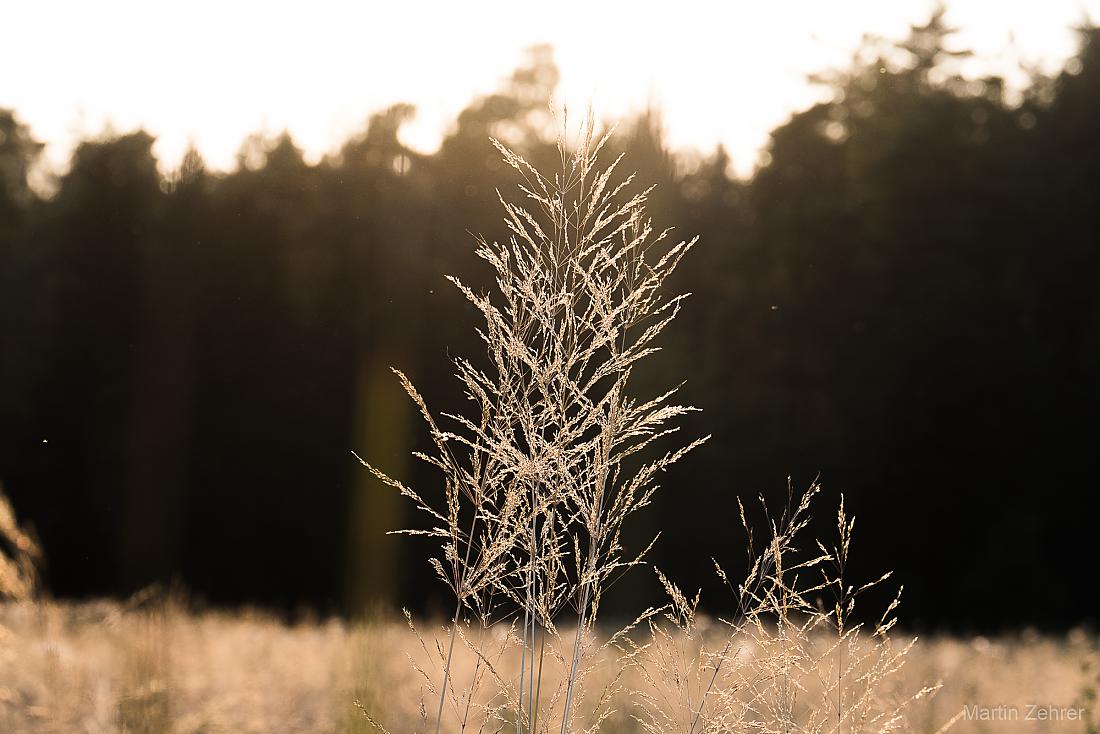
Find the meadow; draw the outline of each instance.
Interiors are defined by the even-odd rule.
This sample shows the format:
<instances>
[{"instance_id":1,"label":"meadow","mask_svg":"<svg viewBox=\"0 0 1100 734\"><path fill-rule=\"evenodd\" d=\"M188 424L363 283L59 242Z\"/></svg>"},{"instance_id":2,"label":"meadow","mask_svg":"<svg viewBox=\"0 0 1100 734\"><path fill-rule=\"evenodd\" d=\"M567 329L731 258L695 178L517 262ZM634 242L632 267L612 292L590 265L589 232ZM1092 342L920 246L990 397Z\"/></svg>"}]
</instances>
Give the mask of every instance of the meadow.
<instances>
[{"instance_id":1,"label":"meadow","mask_svg":"<svg viewBox=\"0 0 1100 734\"><path fill-rule=\"evenodd\" d=\"M152 598L125 604L108 601L78 604L19 602L0 605L0 731L12 734L67 734L81 732L295 734L372 731L353 702L371 706L393 731L412 731L401 726L415 721L424 684L405 658L420 647L402 619L391 619L353 624L336 619L307 621L290 625L261 612L193 612L171 598ZM1062 637L1027 633L996 638L931 637L917 642L896 684L910 689L938 679L944 684L935 696L915 702L908 714L911 731L933 733L971 704L1019 706L1020 720L985 721L958 719L951 732L1093 732L1100 720L1055 722L1026 719L1026 706L1033 703L1058 707L1094 706L1100 668L1100 642L1095 635L1076 630ZM631 701L617 700L605 732L638 731L627 715ZM598 675L609 676L614 664L607 660Z\"/></svg>"},{"instance_id":2,"label":"meadow","mask_svg":"<svg viewBox=\"0 0 1100 734\"><path fill-rule=\"evenodd\" d=\"M712 561L729 598L710 608L647 558L666 523L649 524L655 535L640 541L624 527L651 504L670 469L713 437L691 427L695 405L678 403L682 376L656 368L662 387L638 378L688 297L673 275L697 241L654 226L647 207L653 187L620 170L590 111L571 144L563 109L554 165L545 173L505 144L492 140L503 162L521 182L510 200L501 195L507 240L477 239L476 256L487 264L494 286L487 292L463 277L446 276L481 322L482 359L447 355L467 406L457 413L427 397L399 367L390 368L423 421L428 443L412 454L438 474L431 482L407 481L386 451L364 450L363 471L405 499L418 518L398 532L432 540L430 566L448 593L448 617L304 618L292 624L262 611L206 610L154 586L127 601L53 602L38 586L42 555L31 531L21 528L5 501L0 506L0 616L0 732L315 732L583 734L637 732L647 734L840 734L906 732L1097 731L1100 644L1095 634L1079 627L1060 635L917 639L898 625L903 578L864 576L848 562L855 521L841 493L826 509L814 502L820 483L798 493L788 478L786 504L742 503L740 491L718 523L724 533L740 524L747 538L745 573L732 576ZM625 616L609 618L603 595L629 571L655 573L665 593ZM153 532L137 516L118 520L125 531ZM811 516L836 518L833 532L820 536ZM149 546L137 541L126 558L144 562ZM889 595L869 606L861 595L872 587ZM945 595L942 605L975 608ZM926 565L946 575L948 566L930 559ZM713 491L724 472L706 482Z\"/></svg>"}]
</instances>

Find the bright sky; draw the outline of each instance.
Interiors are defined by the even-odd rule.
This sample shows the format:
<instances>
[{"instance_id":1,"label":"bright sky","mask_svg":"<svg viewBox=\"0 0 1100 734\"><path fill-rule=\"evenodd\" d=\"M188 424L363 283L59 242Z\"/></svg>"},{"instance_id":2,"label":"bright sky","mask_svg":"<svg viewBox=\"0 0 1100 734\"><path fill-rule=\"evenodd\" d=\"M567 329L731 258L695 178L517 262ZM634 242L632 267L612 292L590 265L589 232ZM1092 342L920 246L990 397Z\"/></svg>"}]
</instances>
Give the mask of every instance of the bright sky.
<instances>
[{"instance_id":1,"label":"bright sky","mask_svg":"<svg viewBox=\"0 0 1100 734\"><path fill-rule=\"evenodd\" d=\"M368 114L398 101L414 102L419 114L404 136L408 144L425 151L435 148L446 126L475 94L492 91L522 58L522 50L535 43L551 42L563 75L558 97L578 109L592 102L601 116L613 118L658 102L674 146L710 149L721 140L732 153L737 171L748 173L770 129L821 94L805 82L806 74L846 63L864 32L903 38L910 23L925 21L933 4L927 0L678 0L674 2L565 0L545 5L519 0L476 2L281 0L74 0L38 0L8 4L0 34L0 107L14 108L38 139L49 142L48 159L61 166L79 136L101 132L108 121L118 132L144 127L155 135L162 165L172 167L192 139L215 168L231 168L243 137L252 132L289 130L314 161L362 126ZM1075 50L1071 27L1087 16L1100 21L1100 0L955 0L949 4L948 22L962 29L957 40L1003 72L1020 59L1053 71Z\"/></svg>"}]
</instances>

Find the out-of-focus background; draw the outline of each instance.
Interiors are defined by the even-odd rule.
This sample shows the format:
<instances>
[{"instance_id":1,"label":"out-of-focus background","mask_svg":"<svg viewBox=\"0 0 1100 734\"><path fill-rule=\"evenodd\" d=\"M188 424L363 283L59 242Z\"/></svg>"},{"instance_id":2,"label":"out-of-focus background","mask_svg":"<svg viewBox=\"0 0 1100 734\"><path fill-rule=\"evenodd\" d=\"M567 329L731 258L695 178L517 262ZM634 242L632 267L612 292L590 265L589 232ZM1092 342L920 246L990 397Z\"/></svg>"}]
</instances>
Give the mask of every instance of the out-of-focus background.
<instances>
[{"instance_id":1,"label":"out-of-focus background","mask_svg":"<svg viewBox=\"0 0 1100 734\"><path fill-rule=\"evenodd\" d=\"M852 575L872 578L888 567L906 584L902 620L908 627L954 630L1065 629L1095 617L1085 598L1094 579L1092 503L1100 363L1100 37L1087 5L959 2L942 9L919 2L791 4L783 11L720 9L717 4L477 10L464 3L399 11L321 4L311 14L236 3L170 16L145 3L42 4L4 12L0 97L0 478L18 516L32 525L43 547L45 588L61 599L127 595L154 583L175 584L212 604L353 614L403 604L429 614L441 604L420 544L384 534L419 521L352 458L353 450L431 496L438 477L408 456L428 438L388 367L399 365L441 411L462 405L447 355L480 355L475 313L442 277L447 273L488 288L470 233L504 237L496 189L509 195L516 180L487 141L494 134L542 164L556 159L550 98L568 102L574 120L588 103L619 130L609 146L654 190L654 223L702 238L673 285L694 294L641 381L654 391L685 378L684 399L703 408L685 430L715 437L670 473L652 508L631 527L633 543L662 531L651 560L687 588L714 588L710 556L733 567L743 557L736 498L779 497L817 477L858 516ZM611 611L653 596L654 580L642 570L614 589Z\"/></svg>"}]
</instances>

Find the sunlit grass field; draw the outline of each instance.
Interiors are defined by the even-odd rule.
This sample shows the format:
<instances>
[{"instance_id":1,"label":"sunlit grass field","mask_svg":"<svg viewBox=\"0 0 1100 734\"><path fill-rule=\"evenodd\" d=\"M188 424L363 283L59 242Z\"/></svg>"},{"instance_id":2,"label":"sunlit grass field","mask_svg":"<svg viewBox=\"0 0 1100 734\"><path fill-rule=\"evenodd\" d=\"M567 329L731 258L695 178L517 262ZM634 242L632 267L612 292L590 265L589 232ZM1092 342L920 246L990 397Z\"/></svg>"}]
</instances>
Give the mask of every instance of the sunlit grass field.
<instances>
[{"instance_id":1,"label":"sunlit grass field","mask_svg":"<svg viewBox=\"0 0 1100 734\"><path fill-rule=\"evenodd\" d=\"M1094 631L917 640L897 627L901 591L888 572L865 584L846 575L855 520L838 496L833 535L810 541L811 504L822 488L816 481L797 495L790 483L782 512L736 504L747 542L745 577L731 577L715 562L715 574L732 595L724 618L707 618L700 599L654 568L664 595L623 620L599 616L603 594L653 546L626 550L622 530L628 517L649 506L665 471L711 437L678 438L679 420L697 408L672 402L676 386L654 397L630 381L635 365L658 350L656 339L676 317L687 294L668 290L671 275L697 238L672 243L652 227L645 205L649 189L620 195L634 177L613 178L618 159L601 170L598 155L605 144L590 113L574 149L559 140L560 171L548 176L495 140L501 159L523 177L531 211L501 199L514 237L505 245L480 239L477 254L492 266L498 295L480 295L456 277L450 280L483 317L490 370L455 357L455 373L476 408L468 414L438 413L458 427L445 430L412 380L395 368L398 382L426 421L432 452L414 454L443 473L442 495L422 494L360 458L376 479L405 496L433 525L396 532L429 537L439 544L431 568L453 594L452 615L432 621L379 613L358 622L302 616L294 624L255 610L205 610L155 586L127 601L51 603L38 582L44 555L0 493L0 595L14 600L0 606L0 733L381 732L385 734L552 734L863 734L893 732L1097 732L1100 644ZM856 596L880 587L890 601L870 616ZM966 602L944 598L944 612Z\"/></svg>"},{"instance_id":2,"label":"sunlit grass field","mask_svg":"<svg viewBox=\"0 0 1100 734\"><path fill-rule=\"evenodd\" d=\"M356 699L378 715L393 733L414 731L426 682L409 663L409 656L423 664L425 652L400 618L353 625L339 620L315 620L289 625L259 612L190 612L180 603L154 598L127 605L110 602L80 604L10 603L0 607L0 731L6 734L95 732L278 733L364 732L372 730L355 705ZM928 682L942 681L943 687L934 697L915 702L907 720L913 731L935 732L970 705L1017 707L1019 720L956 720L951 732L1097 732L1094 708L1100 672L1100 645L1095 634L1076 631L1064 636L1025 634L993 639L937 637L919 641L897 681L898 688L914 689ZM1086 721L1028 720L1028 708L1032 705L1086 709ZM603 726L605 732L634 732L630 699L615 701L616 712ZM471 672L473 661L465 658L456 667L456 678ZM618 667L609 655L598 674L609 675ZM430 647L433 625L425 622L420 625Z\"/></svg>"}]
</instances>

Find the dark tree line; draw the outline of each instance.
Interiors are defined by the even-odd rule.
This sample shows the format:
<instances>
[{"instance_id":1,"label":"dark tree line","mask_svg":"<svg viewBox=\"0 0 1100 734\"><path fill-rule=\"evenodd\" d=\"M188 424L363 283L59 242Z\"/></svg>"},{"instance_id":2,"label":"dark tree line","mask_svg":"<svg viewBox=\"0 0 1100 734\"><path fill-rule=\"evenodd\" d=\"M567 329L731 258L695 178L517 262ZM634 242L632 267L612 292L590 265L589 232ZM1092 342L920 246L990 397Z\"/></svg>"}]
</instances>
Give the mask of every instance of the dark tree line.
<instances>
[{"instance_id":1,"label":"dark tree line","mask_svg":"<svg viewBox=\"0 0 1100 734\"><path fill-rule=\"evenodd\" d=\"M821 77L833 96L774 130L766 160L748 182L731 178L727 154L672 153L654 112L624 122L614 143L643 180L656 181L654 216L703 241L677 277L694 296L653 369L687 377L686 398L705 408L690 428L716 437L670 477L654 511L634 532L664 531L653 560L686 586L711 586L708 555L736 562L742 549L735 497L784 496L788 474L798 488L819 474L859 515L855 574L892 567L906 583L909 622L952 625L1065 624L1089 616L1078 590L1089 581L1090 496L1100 350L1096 281L1100 267L1100 30L1082 28L1080 53L1055 77L1036 76L1018 99L997 78L963 79L943 42L949 32L938 15L900 44L869 43L849 68ZM425 437L387 367L400 364L439 407L460 399L444 362L447 354L478 355L474 315L443 279L445 272L488 287L466 231L503 236L495 190L513 181L486 139L502 136L544 166L556 159L546 102L558 78L549 49L541 48L496 93L470 103L435 154L421 155L402 146L397 132L414 110L400 105L378 113L336 153L310 166L289 136L248 139L233 173L211 173L193 150L170 176L159 174L150 136L142 132L84 141L49 197L38 196L27 181L41 146L9 110L0 118L0 482L45 543L50 588L65 597L124 592L174 578L215 603L253 602L353 610L380 598L432 604L420 548L382 533L410 522L399 500L371 482L348 453L355 450L421 487L435 478L407 456ZM637 593L650 582L642 570L619 593Z\"/></svg>"}]
</instances>

